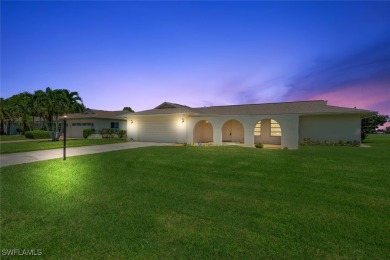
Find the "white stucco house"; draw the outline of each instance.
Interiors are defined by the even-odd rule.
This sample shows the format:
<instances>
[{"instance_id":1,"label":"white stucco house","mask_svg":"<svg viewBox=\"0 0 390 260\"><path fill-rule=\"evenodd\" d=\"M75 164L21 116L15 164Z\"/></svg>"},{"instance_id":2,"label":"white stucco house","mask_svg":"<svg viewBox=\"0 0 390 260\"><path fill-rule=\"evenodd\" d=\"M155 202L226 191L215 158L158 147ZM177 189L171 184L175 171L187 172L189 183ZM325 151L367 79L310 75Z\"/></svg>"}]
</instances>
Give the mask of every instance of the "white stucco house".
<instances>
[{"instance_id":1,"label":"white stucco house","mask_svg":"<svg viewBox=\"0 0 390 260\"><path fill-rule=\"evenodd\" d=\"M275 103L216 106L193 108L188 106L166 102L161 104L153 109L132 113L123 112L120 116L127 118L127 135L129 140L144 141L182 143L210 143L214 145L221 145L231 143L239 143L247 147L254 147L255 143L272 144L279 144L282 148L297 149L300 141L304 138L308 138L318 141L340 141L361 141L361 118L370 115L372 111L353 108L341 107L328 105L323 99L316 101L306 101Z\"/></svg>"},{"instance_id":2,"label":"white stucco house","mask_svg":"<svg viewBox=\"0 0 390 260\"><path fill-rule=\"evenodd\" d=\"M127 125L125 117L124 119L117 116L124 111L109 111L92 109L88 109L82 113L73 113L67 115L67 126L66 133L67 137L76 138L83 138L83 129L94 129L97 131L103 129L119 129L126 130Z\"/></svg>"}]
</instances>

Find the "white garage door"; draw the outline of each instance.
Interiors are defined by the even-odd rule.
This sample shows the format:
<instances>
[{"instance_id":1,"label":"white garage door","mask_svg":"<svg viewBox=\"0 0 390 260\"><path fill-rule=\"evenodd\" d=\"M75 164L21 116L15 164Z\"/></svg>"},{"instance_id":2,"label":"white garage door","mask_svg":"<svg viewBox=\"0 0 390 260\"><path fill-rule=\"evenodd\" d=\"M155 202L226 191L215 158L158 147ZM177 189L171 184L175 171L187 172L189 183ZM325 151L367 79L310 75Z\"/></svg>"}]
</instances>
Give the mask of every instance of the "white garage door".
<instances>
[{"instance_id":1,"label":"white garage door","mask_svg":"<svg viewBox=\"0 0 390 260\"><path fill-rule=\"evenodd\" d=\"M83 136L83 131L84 129L88 129L92 127L86 126L72 126L70 132L70 137L75 138L82 138ZM68 134L67 135L68 137Z\"/></svg>"},{"instance_id":2,"label":"white garage door","mask_svg":"<svg viewBox=\"0 0 390 260\"><path fill-rule=\"evenodd\" d=\"M83 138L83 130L85 129L89 129L94 127L94 123L88 122L73 122L69 125L68 123L67 134L68 137L77 138Z\"/></svg>"},{"instance_id":3,"label":"white garage door","mask_svg":"<svg viewBox=\"0 0 390 260\"><path fill-rule=\"evenodd\" d=\"M178 119L176 118L166 117L168 118L144 118L139 121L138 136L139 141L162 142L172 142L176 143L179 139L178 132L178 127L180 126L178 123Z\"/></svg>"}]
</instances>

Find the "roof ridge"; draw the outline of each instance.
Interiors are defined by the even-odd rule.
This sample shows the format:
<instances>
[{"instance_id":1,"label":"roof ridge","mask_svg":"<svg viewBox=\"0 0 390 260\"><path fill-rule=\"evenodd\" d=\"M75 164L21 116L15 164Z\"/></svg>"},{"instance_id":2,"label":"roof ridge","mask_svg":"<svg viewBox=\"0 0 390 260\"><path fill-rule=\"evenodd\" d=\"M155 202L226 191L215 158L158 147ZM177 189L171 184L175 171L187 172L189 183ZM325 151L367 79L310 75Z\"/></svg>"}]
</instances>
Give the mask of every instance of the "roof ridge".
<instances>
[{"instance_id":1,"label":"roof ridge","mask_svg":"<svg viewBox=\"0 0 390 260\"><path fill-rule=\"evenodd\" d=\"M310 103L318 102L325 103L325 105L327 105L327 101L325 100L307 100L305 101L293 101L279 102L261 103L245 104L227 105L207 106L209 107L196 107L195 109L207 108L220 107L224 107L241 106L248 106L263 105L280 104L293 103L297 103L312 102Z\"/></svg>"},{"instance_id":2,"label":"roof ridge","mask_svg":"<svg viewBox=\"0 0 390 260\"><path fill-rule=\"evenodd\" d=\"M122 110L109 110L95 109L87 109L85 110L99 111L111 112L115 112L124 111Z\"/></svg>"}]
</instances>

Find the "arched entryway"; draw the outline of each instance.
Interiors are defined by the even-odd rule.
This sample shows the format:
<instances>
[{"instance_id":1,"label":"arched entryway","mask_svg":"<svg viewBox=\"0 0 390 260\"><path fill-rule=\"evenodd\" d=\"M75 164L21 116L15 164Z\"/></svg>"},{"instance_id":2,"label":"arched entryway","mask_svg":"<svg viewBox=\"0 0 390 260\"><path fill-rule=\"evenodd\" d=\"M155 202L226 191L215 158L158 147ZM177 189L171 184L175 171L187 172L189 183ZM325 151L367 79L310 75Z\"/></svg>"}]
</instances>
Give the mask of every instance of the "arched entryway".
<instances>
[{"instance_id":1,"label":"arched entryway","mask_svg":"<svg viewBox=\"0 0 390 260\"><path fill-rule=\"evenodd\" d=\"M268 119L264 119L260 121L257 122L254 128L254 144L262 143L263 144L280 145L281 143L282 129L280 125L276 120L270 118Z\"/></svg>"},{"instance_id":2,"label":"arched entryway","mask_svg":"<svg viewBox=\"0 0 390 260\"><path fill-rule=\"evenodd\" d=\"M196 143L202 142L203 143L209 143L213 142L213 128L210 122L206 120L201 120L203 121L199 121L194 127L193 142Z\"/></svg>"},{"instance_id":3,"label":"arched entryway","mask_svg":"<svg viewBox=\"0 0 390 260\"><path fill-rule=\"evenodd\" d=\"M239 121L235 120L230 120L226 122L225 123L222 128L222 141L225 143L244 143L244 128L242 124Z\"/></svg>"}]
</instances>

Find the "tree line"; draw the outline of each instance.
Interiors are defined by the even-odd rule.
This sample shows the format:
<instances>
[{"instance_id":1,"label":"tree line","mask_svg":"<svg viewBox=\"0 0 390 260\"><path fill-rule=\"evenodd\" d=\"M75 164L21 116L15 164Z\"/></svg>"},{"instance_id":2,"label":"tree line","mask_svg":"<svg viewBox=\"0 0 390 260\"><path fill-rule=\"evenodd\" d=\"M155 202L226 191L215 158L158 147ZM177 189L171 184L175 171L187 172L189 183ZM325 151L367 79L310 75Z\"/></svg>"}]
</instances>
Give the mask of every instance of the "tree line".
<instances>
[{"instance_id":1,"label":"tree line","mask_svg":"<svg viewBox=\"0 0 390 260\"><path fill-rule=\"evenodd\" d=\"M78 92L73 92L66 89L51 89L49 86L45 91L41 90L38 90L33 93L23 92L6 99L0 97L0 118L1 122L0 129L0 134L4 134L9 131L10 124L17 122L19 125L19 132L23 132L27 130L33 130L36 126L36 119L39 118L42 123L39 127L48 131L49 134L53 141L58 141L63 131L63 127L60 123L60 117L66 114L71 113L84 112L86 109Z\"/></svg>"}]
</instances>

